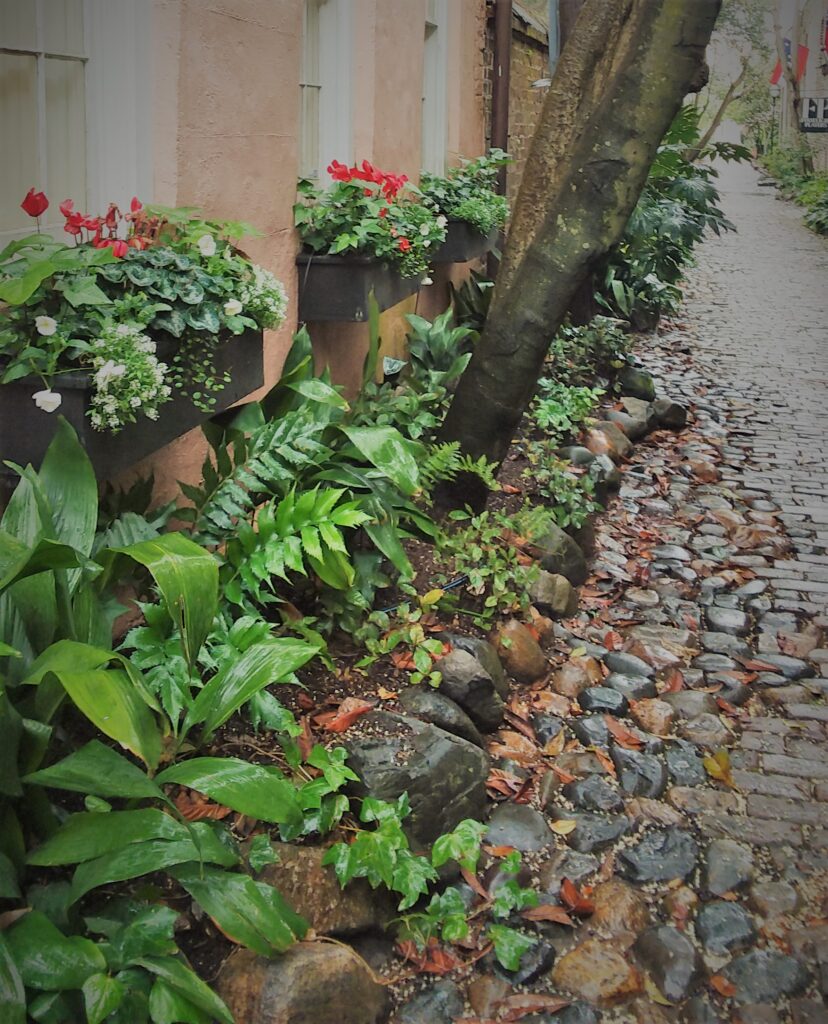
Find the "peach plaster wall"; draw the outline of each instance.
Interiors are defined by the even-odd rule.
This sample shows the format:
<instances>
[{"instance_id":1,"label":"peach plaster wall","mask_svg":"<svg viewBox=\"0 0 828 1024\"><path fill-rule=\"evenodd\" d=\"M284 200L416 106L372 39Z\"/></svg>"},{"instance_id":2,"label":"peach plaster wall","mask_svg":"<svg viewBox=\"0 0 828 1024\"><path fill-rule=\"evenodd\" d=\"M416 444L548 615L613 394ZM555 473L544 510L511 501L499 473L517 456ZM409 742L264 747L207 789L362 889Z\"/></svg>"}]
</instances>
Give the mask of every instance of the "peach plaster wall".
<instances>
[{"instance_id":1,"label":"peach plaster wall","mask_svg":"<svg viewBox=\"0 0 828 1024\"><path fill-rule=\"evenodd\" d=\"M152 0L152 84L154 201L170 205L196 205L212 217L249 220L264 233L262 238L243 242L244 250L284 282L291 300L285 327L265 336L266 388L276 382L296 324L297 275L294 260L297 246L292 217L298 162L298 84L300 71L303 0L193 0ZM417 179L420 167L421 107L425 0L352 0L354 21L352 154ZM449 0L448 151L451 161L483 152L485 135L482 89L485 0ZM336 380L352 392L358 386L367 340L367 327L353 324L310 324L318 366L330 365ZM159 502L177 495L177 480L197 480L206 449L201 431L192 431L136 466L119 483L153 471ZM430 318L448 305L448 280L461 280L466 268L439 268L431 287L382 315L381 328L386 352L401 352L405 334L404 312L416 310Z\"/></svg>"}]
</instances>

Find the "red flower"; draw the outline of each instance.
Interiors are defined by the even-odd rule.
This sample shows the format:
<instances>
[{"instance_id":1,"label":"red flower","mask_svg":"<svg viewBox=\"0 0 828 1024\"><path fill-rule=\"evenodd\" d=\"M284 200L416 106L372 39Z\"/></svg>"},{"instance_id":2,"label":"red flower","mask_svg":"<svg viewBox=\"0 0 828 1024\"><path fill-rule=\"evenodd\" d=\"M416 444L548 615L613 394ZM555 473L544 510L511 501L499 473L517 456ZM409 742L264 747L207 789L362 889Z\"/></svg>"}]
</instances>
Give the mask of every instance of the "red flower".
<instances>
[{"instance_id":1,"label":"red flower","mask_svg":"<svg viewBox=\"0 0 828 1024\"><path fill-rule=\"evenodd\" d=\"M398 243L399 249L404 253L408 252L411 248L412 243L408 239L404 237L400 237Z\"/></svg>"},{"instance_id":2,"label":"red flower","mask_svg":"<svg viewBox=\"0 0 828 1024\"><path fill-rule=\"evenodd\" d=\"M383 218L387 216L388 212L388 207L382 207L379 212L379 217Z\"/></svg>"},{"instance_id":3,"label":"red flower","mask_svg":"<svg viewBox=\"0 0 828 1024\"><path fill-rule=\"evenodd\" d=\"M334 180L347 182L351 180L352 176L351 172L347 166L336 160L333 160L326 170Z\"/></svg>"},{"instance_id":4,"label":"red flower","mask_svg":"<svg viewBox=\"0 0 828 1024\"><path fill-rule=\"evenodd\" d=\"M130 209L133 214L140 212L143 208L142 204L137 197L132 197L130 204Z\"/></svg>"},{"instance_id":5,"label":"red flower","mask_svg":"<svg viewBox=\"0 0 828 1024\"><path fill-rule=\"evenodd\" d=\"M114 256L118 258L122 258L127 255L128 249L127 243L122 240L112 240L110 243Z\"/></svg>"},{"instance_id":6,"label":"red flower","mask_svg":"<svg viewBox=\"0 0 828 1024\"><path fill-rule=\"evenodd\" d=\"M73 215L74 207L74 201L70 199L66 199L59 206L60 212L68 219Z\"/></svg>"},{"instance_id":7,"label":"red flower","mask_svg":"<svg viewBox=\"0 0 828 1024\"><path fill-rule=\"evenodd\" d=\"M43 192L35 192L35 188L30 188L25 198L21 204L21 208L31 217L38 218L44 213L49 206L49 201Z\"/></svg>"},{"instance_id":8,"label":"red flower","mask_svg":"<svg viewBox=\"0 0 828 1024\"><path fill-rule=\"evenodd\" d=\"M114 230L117 226L118 217L120 212L114 203L110 203L104 221L106 225L110 230Z\"/></svg>"}]
</instances>

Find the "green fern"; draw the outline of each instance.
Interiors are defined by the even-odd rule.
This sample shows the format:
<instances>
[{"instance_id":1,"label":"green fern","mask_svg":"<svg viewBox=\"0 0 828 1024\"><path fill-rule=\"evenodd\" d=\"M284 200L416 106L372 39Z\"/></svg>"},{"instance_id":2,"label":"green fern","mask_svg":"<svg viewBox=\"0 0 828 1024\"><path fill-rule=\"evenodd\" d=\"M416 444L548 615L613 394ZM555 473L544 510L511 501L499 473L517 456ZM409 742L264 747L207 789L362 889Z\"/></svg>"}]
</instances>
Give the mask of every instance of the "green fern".
<instances>
[{"instance_id":1,"label":"green fern","mask_svg":"<svg viewBox=\"0 0 828 1024\"><path fill-rule=\"evenodd\" d=\"M316 487L302 492L290 491L277 503L271 502L258 509L255 528L246 522L240 525L234 538L227 543L222 579L224 595L235 604L244 604L246 597L262 604L273 600L273 583L276 578L288 581L290 572L308 576L308 567L327 585L338 590L346 590L353 584L355 575L342 530L360 527L372 518L361 510L359 501L343 500L345 489Z\"/></svg>"},{"instance_id":2,"label":"green fern","mask_svg":"<svg viewBox=\"0 0 828 1024\"><path fill-rule=\"evenodd\" d=\"M481 456L476 460L466 453L461 453L459 442L447 442L429 446L427 458L420 468L420 479L425 492L429 494L439 482L453 480L462 473L468 473L477 476L490 491L498 491L500 487L495 476L497 464L487 460L485 456Z\"/></svg>"}]
</instances>

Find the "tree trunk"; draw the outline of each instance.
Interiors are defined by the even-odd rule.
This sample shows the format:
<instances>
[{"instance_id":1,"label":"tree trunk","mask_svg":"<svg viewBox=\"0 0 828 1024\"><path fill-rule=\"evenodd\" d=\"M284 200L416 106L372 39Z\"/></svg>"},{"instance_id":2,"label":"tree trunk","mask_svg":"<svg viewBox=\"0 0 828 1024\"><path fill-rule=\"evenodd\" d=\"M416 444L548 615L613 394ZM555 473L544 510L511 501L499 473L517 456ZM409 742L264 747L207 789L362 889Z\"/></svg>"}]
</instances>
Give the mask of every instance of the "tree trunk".
<instances>
[{"instance_id":1,"label":"tree trunk","mask_svg":"<svg viewBox=\"0 0 828 1024\"><path fill-rule=\"evenodd\" d=\"M742 62L742 68L740 74L730 85L717 110L709 127L696 145L688 149L685 153L686 159L692 162L697 161L704 152L714 136L722 121L727 110L736 97L738 91L746 77L749 65L746 59Z\"/></svg>"},{"instance_id":2,"label":"tree trunk","mask_svg":"<svg viewBox=\"0 0 828 1024\"><path fill-rule=\"evenodd\" d=\"M585 0L558 0L559 8L559 51L562 52L565 46L567 41L571 36L581 8Z\"/></svg>"},{"instance_id":3,"label":"tree trunk","mask_svg":"<svg viewBox=\"0 0 828 1024\"><path fill-rule=\"evenodd\" d=\"M530 149L486 326L470 363L461 379L441 432L442 440L457 440L468 454L502 461L541 372L544 358L576 291L598 261L621 236L642 189L659 143L688 93L706 84L705 52L722 0L585 0L573 34L560 58Z\"/></svg>"}]
</instances>

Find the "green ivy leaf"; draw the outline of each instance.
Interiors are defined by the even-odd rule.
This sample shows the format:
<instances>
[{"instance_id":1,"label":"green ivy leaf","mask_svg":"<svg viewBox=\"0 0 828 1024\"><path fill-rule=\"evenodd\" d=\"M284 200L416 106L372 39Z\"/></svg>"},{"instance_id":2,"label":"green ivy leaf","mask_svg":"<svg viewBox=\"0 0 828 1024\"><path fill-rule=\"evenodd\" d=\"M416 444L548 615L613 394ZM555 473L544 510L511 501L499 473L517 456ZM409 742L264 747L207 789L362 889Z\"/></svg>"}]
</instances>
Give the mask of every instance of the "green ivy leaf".
<instances>
[{"instance_id":1,"label":"green ivy leaf","mask_svg":"<svg viewBox=\"0 0 828 1024\"><path fill-rule=\"evenodd\" d=\"M451 860L455 860L463 868L473 874L476 869L479 858L481 841L487 830L486 826L472 819L463 819L452 832L438 838L432 849L432 864L436 869Z\"/></svg>"},{"instance_id":2,"label":"green ivy leaf","mask_svg":"<svg viewBox=\"0 0 828 1024\"><path fill-rule=\"evenodd\" d=\"M505 969L511 971L517 971L524 955L537 943L536 939L504 925L493 924L488 927L488 937L492 941L496 958Z\"/></svg>"}]
</instances>

